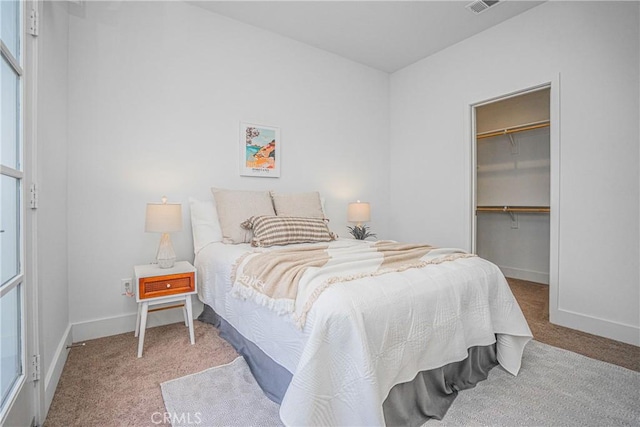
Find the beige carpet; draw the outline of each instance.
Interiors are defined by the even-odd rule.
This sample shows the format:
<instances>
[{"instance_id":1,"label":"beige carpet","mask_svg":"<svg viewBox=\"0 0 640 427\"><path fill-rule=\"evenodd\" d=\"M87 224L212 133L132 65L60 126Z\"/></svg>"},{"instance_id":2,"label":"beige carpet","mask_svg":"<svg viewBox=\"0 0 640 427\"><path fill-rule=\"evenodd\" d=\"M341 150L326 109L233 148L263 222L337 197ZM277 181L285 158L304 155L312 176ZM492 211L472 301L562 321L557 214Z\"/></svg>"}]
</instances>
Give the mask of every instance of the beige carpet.
<instances>
[{"instance_id":1,"label":"beige carpet","mask_svg":"<svg viewBox=\"0 0 640 427\"><path fill-rule=\"evenodd\" d=\"M160 383L230 362L238 355L218 334L212 326L195 321L196 345L190 346L187 328L181 323L148 329L146 334L144 356L137 359L137 339L130 333L88 341L85 346L71 349L45 424L49 427L60 426L154 426L152 415L165 410L160 387ZM547 310L548 302L548 287L509 279L511 287L523 310L536 340L635 370L640 372L640 348L549 324Z\"/></svg>"},{"instance_id":2,"label":"beige carpet","mask_svg":"<svg viewBox=\"0 0 640 427\"><path fill-rule=\"evenodd\" d=\"M217 328L194 320L196 344L190 346L188 329L181 323L146 329L143 358L137 358L137 340L133 332L94 340L87 341L85 346L71 349L60 381L45 423L47 427L96 426L139 426L168 425L154 423L159 419L157 413L164 414L165 408L160 387L160 383L233 361L238 355L232 347L218 335Z\"/></svg>"},{"instance_id":3,"label":"beige carpet","mask_svg":"<svg viewBox=\"0 0 640 427\"><path fill-rule=\"evenodd\" d=\"M549 323L549 286L510 278L508 280L512 291L519 303L532 332L535 340L557 347L561 348L636 371L640 371L640 348L635 346Z\"/></svg>"}]
</instances>

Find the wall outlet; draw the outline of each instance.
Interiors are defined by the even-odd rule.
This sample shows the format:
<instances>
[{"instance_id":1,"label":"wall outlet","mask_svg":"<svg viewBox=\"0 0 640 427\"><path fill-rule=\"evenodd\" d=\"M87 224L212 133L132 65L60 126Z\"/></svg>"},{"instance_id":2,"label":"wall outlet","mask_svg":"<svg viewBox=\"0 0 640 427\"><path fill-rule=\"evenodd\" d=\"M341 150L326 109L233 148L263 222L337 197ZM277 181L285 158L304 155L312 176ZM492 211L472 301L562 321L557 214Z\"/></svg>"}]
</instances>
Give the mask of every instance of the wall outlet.
<instances>
[{"instance_id":1,"label":"wall outlet","mask_svg":"<svg viewBox=\"0 0 640 427\"><path fill-rule=\"evenodd\" d=\"M132 279L130 278L126 278L128 279L121 279L120 283L121 285L121 295L127 296L130 297L134 296L132 284Z\"/></svg>"}]
</instances>

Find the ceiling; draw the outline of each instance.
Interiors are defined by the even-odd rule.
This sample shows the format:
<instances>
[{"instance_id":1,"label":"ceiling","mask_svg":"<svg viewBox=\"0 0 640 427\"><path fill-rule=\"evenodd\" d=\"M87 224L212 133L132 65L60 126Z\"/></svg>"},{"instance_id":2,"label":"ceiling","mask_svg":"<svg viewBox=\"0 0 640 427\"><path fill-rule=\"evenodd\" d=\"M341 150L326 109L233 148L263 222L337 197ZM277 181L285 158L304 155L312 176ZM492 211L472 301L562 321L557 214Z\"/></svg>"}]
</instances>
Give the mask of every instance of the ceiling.
<instances>
[{"instance_id":1,"label":"ceiling","mask_svg":"<svg viewBox=\"0 0 640 427\"><path fill-rule=\"evenodd\" d=\"M190 1L189 3L242 22L279 34L389 73L396 71L538 5L544 1L505 0L477 15L464 7L472 1L397 1Z\"/></svg>"}]
</instances>

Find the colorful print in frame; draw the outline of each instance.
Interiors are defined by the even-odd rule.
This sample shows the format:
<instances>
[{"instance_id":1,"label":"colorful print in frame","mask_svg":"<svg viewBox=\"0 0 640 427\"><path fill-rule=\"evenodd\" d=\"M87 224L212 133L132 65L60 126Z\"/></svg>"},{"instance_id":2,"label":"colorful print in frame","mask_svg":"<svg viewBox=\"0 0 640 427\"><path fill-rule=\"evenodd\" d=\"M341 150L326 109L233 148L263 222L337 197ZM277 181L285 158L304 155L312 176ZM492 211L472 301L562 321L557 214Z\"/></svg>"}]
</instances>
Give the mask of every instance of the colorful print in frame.
<instances>
[{"instance_id":1,"label":"colorful print in frame","mask_svg":"<svg viewBox=\"0 0 640 427\"><path fill-rule=\"evenodd\" d=\"M241 124L240 137L240 175L245 176L270 177L280 177L281 152L280 129L275 127L242 122Z\"/></svg>"}]
</instances>

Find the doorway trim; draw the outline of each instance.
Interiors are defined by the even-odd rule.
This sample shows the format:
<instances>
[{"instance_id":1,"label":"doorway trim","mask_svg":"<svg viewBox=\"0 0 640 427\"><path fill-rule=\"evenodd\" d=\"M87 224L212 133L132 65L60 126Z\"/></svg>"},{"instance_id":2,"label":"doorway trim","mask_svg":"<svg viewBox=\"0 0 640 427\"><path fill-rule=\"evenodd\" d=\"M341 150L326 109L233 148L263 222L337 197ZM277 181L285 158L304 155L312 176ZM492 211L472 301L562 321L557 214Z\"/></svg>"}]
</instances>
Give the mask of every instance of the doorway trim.
<instances>
[{"instance_id":1,"label":"doorway trim","mask_svg":"<svg viewBox=\"0 0 640 427\"><path fill-rule=\"evenodd\" d=\"M559 308L559 271L560 237L559 233L560 225L560 87L560 75L558 74L551 78L532 84L521 85L519 89L509 91L493 90L486 96L469 103L467 107L465 120L469 134L468 140L469 170L468 188L469 218L469 247L472 252L476 253L476 229L477 225L475 208L477 199L476 176L477 165L476 152L477 144L476 131L476 108L480 106L548 88L550 89L550 215L549 282L549 319L551 323L557 323Z\"/></svg>"}]
</instances>

